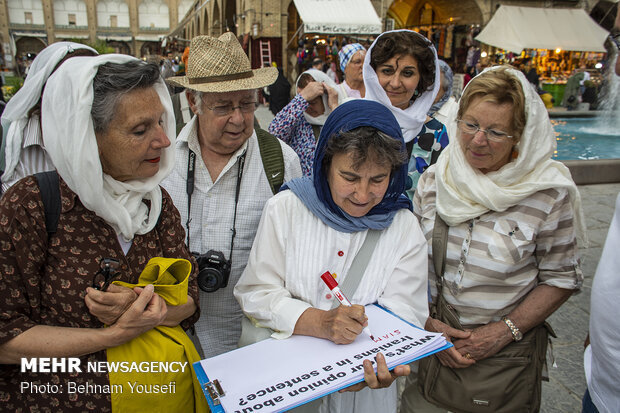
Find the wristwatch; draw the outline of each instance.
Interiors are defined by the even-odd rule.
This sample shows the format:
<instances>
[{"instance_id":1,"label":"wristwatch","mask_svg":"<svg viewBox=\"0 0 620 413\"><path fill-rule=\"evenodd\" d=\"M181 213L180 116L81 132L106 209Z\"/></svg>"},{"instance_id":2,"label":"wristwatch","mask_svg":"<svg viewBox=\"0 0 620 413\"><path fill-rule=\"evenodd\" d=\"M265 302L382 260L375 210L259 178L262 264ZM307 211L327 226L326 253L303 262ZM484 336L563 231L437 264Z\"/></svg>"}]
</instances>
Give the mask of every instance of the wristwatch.
<instances>
[{"instance_id":1,"label":"wristwatch","mask_svg":"<svg viewBox=\"0 0 620 413\"><path fill-rule=\"evenodd\" d=\"M523 334L521 332L511 320L505 316L501 318L503 322L504 321L508 327L513 337L514 342L515 341L519 341L523 338Z\"/></svg>"}]
</instances>

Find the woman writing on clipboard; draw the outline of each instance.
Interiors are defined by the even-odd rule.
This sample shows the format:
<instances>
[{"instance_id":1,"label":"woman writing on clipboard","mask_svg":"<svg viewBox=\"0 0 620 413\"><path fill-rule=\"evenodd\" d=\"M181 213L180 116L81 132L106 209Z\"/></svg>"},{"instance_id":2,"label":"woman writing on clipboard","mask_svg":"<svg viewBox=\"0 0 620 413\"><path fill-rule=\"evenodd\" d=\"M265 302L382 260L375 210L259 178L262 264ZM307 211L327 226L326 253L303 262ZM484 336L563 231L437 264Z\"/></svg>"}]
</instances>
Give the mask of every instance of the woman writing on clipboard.
<instances>
[{"instance_id":1,"label":"woman writing on clipboard","mask_svg":"<svg viewBox=\"0 0 620 413\"><path fill-rule=\"evenodd\" d=\"M377 302L411 323L419 325L428 318L427 287L427 246L417 221L411 211L411 203L403 193L407 174L407 159L400 126L389 110L379 103L366 100L355 100L344 103L334 110L323 127L315 154L312 178L301 178L290 182L266 204L247 266L234 291L243 311L261 324L276 331L271 337L283 339L295 334L324 338L339 344L351 343L361 333L367 321L362 305ZM370 360L364 362L365 382L348 388L349 392L336 393L302 407L314 412L396 412L397 394L394 379L409 372L409 366L398 366L390 373L381 354L377 357L378 373L374 373ZM376 243L356 291L348 297L354 305L331 308L334 298L320 276L328 269L341 285L346 279L355 258L367 238L376 237Z\"/></svg>"}]
</instances>

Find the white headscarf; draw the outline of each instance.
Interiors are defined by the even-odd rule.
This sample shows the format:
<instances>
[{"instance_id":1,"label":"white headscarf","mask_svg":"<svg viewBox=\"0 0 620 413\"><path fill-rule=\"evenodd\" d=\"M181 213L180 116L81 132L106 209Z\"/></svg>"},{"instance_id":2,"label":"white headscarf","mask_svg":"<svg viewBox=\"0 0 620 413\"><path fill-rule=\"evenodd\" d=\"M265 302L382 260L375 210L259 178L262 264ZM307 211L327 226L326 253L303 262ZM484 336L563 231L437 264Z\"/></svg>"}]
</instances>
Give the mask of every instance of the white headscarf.
<instances>
[{"instance_id":1,"label":"white headscarf","mask_svg":"<svg viewBox=\"0 0 620 413\"><path fill-rule=\"evenodd\" d=\"M58 42L48 46L41 51L32 62L23 85L7 104L2 114L3 144L5 151L4 158L0 163L4 162L5 170L2 180L9 180L13 174L18 162L23 144L24 130L28 123L28 111L39 101L45 83L55 67L67 54L79 49L87 49L97 54L96 50L83 44L68 42Z\"/></svg>"},{"instance_id":2,"label":"white headscarf","mask_svg":"<svg viewBox=\"0 0 620 413\"><path fill-rule=\"evenodd\" d=\"M402 132L405 142L413 140L419 133L427 119L427 114L433 103L440 87L440 70L436 51L433 45L423 36L411 30L395 30L382 33L376 38L366 54L363 66L363 75L366 92L364 98L376 101L384 105L393 113L401 127ZM435 77L432 91L425 91L415 99L414 103L404 110L393 106L383 87L379 83L377 74L370 64L373 49L378 40L387 33L399 32L404 31L409 32L424 39L429 44L429 48L433 51L435 67Z\"/></svg>"},{"instance_id":3,"label":"white headscarf","mask_svg":"<svg viewBox=\"0 0 620 413\"><path fill-rule=\"evenodd\" d=\"M340 88L337 87L336 83L323 72L319 70L315 69L308 69L299 76L296 83L296 91L298 87L299 80L303 74L308 74L314 78L316 82L323 82L329 87L333 89L338 93L339 97L339 104L342 99ZM328 103L328 97L327 93L322 94L322 98L325 110L323 114L316 117L311 116L306 112L304 112L304 116L307 121L312 125L317 125L322 126L331 112L332 111Z\"/></svg>"},{"instance_id":4,"label":"white headscarf","mask_svg":"<svg viewBox=\"0 0 620 413\"><path fill-rule=\"evenodd\" d=\"M518 154L516 159L508 163L498 170L484 174L468 164L459 141L448 145L436 163L437 201L437 212L448 225L456 225L479 216L489 211L504 211L522 200L539 191L551 188L567 188L574 210L574 221L577 234L586 245L585 223L581 207L580 195L567 167L562 163L551 159L556 147L556 139L546 108L536 92L521 71L508 69L509 73L517 78L521 83L525 97L526 124L520 140L516 147ZM449 136L458 137L456 120L458 109L455 105L445 125ZM501 67L497 66L485 69L479 76Z\"/></svg>"},{"instance_id":5,"label":"white headscarf","mask_svg":"<svg viewBox=\"0 0 620 413\"><path fill-rule=\"evenodd\" d=\"M75 57L65 62L48 80L43 97L41 118L43 134L47 150L59 174L67 184L79 197L84 206L94 212L114 228L116 233L128 241L134 238L134 234L146 234L156 226L161 210L162 202L159 184L173 168L174 152L175 123L171 99L164 82L161 77L154 86L165 110L163 118L165 131L172 145L162 150L159 171L152 177L121 182L103 173L91 113L93 98L93 80L100 65L107 63L122 63L141 60L127 55L107 54L95 57ZM150 211L143 201L150 200Z\"/></svg>"}]
</instances>

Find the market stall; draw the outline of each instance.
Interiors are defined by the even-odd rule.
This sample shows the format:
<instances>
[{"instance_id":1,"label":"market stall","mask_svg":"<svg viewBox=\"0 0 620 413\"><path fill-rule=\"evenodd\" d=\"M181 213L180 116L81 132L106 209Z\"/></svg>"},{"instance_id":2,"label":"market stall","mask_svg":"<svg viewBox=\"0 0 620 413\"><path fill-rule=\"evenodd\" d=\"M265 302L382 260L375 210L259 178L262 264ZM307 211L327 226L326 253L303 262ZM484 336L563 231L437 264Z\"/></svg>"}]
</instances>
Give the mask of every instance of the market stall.
<instances>
[{"instance_id":1,"label":"market stall","mask_svg":"<svg viewBox=\"0 0 620 413\"><path fill-rule=\"evenodd\" d=\"M497 10L492 18L475 39L495 49L488 54L493 56L497 63L510 62L515 64L530 58L540 77L541 87L553 95L556 107L561 103L567 79L576 71L587 71L596 75L595 65L605 58L605 49L603 45L608 32L595 23L583 9L563 9L508 6L502 5Z\"/></svg>"}]
</instances>

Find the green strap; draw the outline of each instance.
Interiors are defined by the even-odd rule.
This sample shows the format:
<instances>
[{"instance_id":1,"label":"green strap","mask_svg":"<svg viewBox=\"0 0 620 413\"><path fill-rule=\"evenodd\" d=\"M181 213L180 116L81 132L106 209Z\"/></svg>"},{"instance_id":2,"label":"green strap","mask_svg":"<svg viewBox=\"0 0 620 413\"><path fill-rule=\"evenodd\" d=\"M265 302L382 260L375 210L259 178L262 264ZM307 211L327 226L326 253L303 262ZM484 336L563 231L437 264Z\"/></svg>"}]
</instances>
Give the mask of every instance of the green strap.
<instances>
[{"instance_id":1,"label":"green strap","mask_svg":"<svg viewBox=\"0 0 620 413\"><path fill-rule=\"evenodd\" d=\"M437 301L430 304L430 316L439 319L444 310L438 304L442 299L443 281L447 251L447 246L449 227L435 210L435 219L432 236L432 254L437 290Z\"/></svg>"},{"instance_id":2,"label":"green strap","mask_svg":"<svg viewBox=\"0 0 620 413\"><path fill-rule=\"evenodd\" d=\"M447 251L447 244L449 227L436 211L435 216L435 220L433 229L432 246L433 263L436 277L440 284L442 285Z\"/></svg>"},{"instance_id":3,"label":"green strap","mask_svg":"<svg viewBox=\"0 0 620 413\"><path fill-rule=\"evenodd\" d=\"M273 195L277 193L284 182L284 160L282 150L278 138L261 129L257 128L256 130L261 157L266 176L271 188Z\"/></svg>"}]
</instances>

